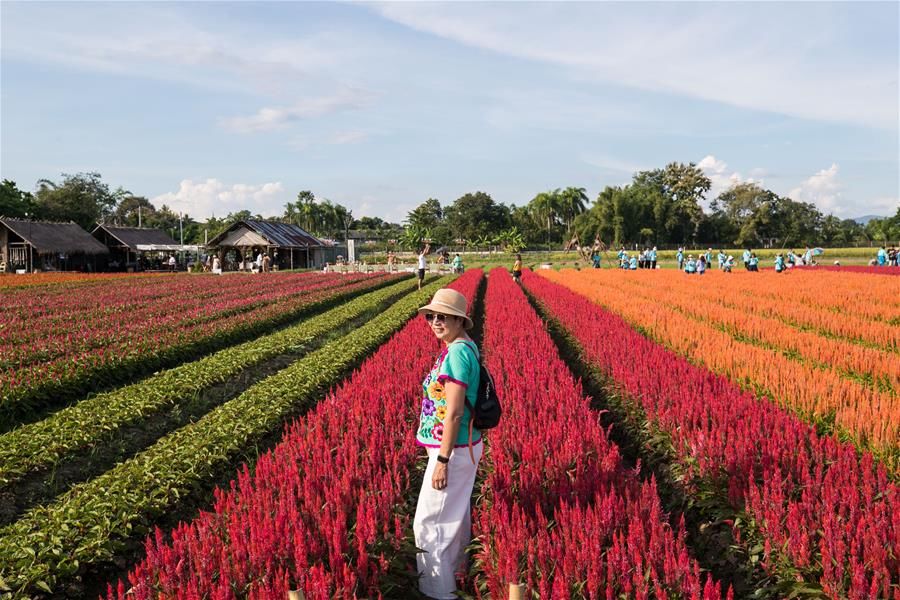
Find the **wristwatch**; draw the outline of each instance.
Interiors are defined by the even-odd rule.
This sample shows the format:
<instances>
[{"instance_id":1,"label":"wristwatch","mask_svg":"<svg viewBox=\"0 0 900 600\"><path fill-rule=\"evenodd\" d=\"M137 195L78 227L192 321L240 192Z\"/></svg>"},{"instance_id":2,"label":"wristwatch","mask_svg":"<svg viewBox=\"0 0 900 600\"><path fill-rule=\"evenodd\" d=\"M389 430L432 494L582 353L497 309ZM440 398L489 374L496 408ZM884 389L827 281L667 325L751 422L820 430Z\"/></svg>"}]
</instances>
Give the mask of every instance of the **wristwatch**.
<instances>
[{"instance_id":1,"label":"wristwatch","mask_svg":"<svg viewBox=\"0 0 900 600\"><path fill-rule=\"evenodd\" d=\"M437 457L437 461L443 464L447 464L450 462L450 458L439 455Z\"/></svg>"}]
</instances>

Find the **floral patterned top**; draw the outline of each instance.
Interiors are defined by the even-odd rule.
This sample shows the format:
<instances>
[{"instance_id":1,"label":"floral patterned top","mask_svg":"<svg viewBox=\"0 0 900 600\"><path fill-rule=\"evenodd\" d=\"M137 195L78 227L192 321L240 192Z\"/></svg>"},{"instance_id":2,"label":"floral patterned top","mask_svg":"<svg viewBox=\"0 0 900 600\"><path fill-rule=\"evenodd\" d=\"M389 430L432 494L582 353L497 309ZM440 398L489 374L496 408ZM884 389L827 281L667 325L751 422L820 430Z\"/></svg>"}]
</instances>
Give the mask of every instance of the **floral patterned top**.
<instances>
[{"instance_id":1,"label":"floral patterned top","mask_svg":"<svg viewBox=\"0 0 900 600\"><path fill-rule=\"evenodd\" d=\"M447 408L447 402L443 385L447 380L465 386L468 403L474 405L480 380L480 368L477 348L473 342L460 340L452 343L442 351L423 382L423 391L420 418L416 441L418 445L429 447L440 447L443 438L444 420ZM468 406L464 406L464 412L454 447L466 447L469 443L469 424L471 416ZM482 432L473 428L471 443L480 441Z\"/></svg>"}]
</instances>

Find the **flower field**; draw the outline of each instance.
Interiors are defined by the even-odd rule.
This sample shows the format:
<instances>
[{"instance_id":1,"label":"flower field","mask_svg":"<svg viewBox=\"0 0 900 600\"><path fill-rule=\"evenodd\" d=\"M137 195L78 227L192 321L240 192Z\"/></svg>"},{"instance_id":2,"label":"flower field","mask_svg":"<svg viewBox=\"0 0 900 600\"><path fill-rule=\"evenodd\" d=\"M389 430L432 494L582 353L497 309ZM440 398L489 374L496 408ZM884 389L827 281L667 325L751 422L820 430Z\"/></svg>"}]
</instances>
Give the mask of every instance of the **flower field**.
<instances>
[{"instance_id":1,"label":"flower field","mask_svg":"<svg viewBox=\"0 0 900 600\"><path fill-rule=\"evenodd\" d=\"M43 286L39 290L26 288L3 292L5 309L0 317L0 426L39 405L57 403L97 387L179 362L203 350L215 349L291 319L316 306L348 296L389 277L353 275L344 277L321 274L282 274L259 281L237 277L140 277L140 286L125 277L112 277L101 285Z\"/></svg>"},{"instance_id":2,"label":"flower field","mask_svg":"<svg viewBox=\"0 0 900 600\"><path fill-rule=\"evenodd\" d=\"M421 291L410 277L286 274L217 277L186 275L90 277L0 288L14 309L2 317L0 364L8 424L0 439L0 598L279 598L299 589L309 599L417 598L412 520L425 462L414 441L423 379L440 347L416 309L447 284L467 296L476 327L473 331L505 409L499 426L489 431L474 494L468 569L457 576L465 598L507 598L509 584L524 584L527 598L684 598L880 598L900 600L900 495L897 484L900 426L900 292L896 278L822 270L689 277L674 271L526 271L519 286L504 269L427 280Z\"/></svg>"},{"instance_id":3,"label":"flower field","mask_svg":"<svg viewBox=\"0 0 900 600\"><path fill-rule=\"evenodd\" d=\"M873 306L900 316L900 284L892 278L875 278L853 275L846 279L832 273L796 272L785 275L761 272L760 276L712 274L701 282L676 271L651 272L651 277L624 278L616 271L548 272L544 276L588 297L619 314L667 346L794 411L824 429L834 428L884 458L892 469L897 467L897 449L900 438L900 361L896 360L900 343L900 326L870 315L867 323L859 323L853 337L842 336L827 324L854 312L857 305ZM813 306L813 299L829 296L823 306Z\"/></svg>"}]
</instances>

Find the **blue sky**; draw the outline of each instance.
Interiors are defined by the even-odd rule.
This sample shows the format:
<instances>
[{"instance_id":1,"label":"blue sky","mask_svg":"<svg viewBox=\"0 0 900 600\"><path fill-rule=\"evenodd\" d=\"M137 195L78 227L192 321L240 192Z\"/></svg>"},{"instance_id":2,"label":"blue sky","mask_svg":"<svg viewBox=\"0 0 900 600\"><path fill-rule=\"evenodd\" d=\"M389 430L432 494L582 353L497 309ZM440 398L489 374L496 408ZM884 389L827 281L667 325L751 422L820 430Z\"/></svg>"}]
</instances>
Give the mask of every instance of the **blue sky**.
<instances>
[{"instance_id":1,"label":"blue sky","mask_svg":"<svg viewBox=\"0 0 900 600\"><path fill-rule=\"evenodd\" d=\"M586 188L592 200L604 186L626 184L635 170L660 167L671 161L697 162L715 183L709 199L735 182L750 180L843 217L893 213L900 202L900 2L498 3L40 3L0 2L0 175L30 190L39 178L58 179L62 172L99 171L106 182L199 218L245 209L274 216L303 189L350 207L356 216L369 215L397 221L429 196L448 204L467 191L484 190L500 202L524 204L540 191L573 185Z\"/></svg>"}]
</instances>

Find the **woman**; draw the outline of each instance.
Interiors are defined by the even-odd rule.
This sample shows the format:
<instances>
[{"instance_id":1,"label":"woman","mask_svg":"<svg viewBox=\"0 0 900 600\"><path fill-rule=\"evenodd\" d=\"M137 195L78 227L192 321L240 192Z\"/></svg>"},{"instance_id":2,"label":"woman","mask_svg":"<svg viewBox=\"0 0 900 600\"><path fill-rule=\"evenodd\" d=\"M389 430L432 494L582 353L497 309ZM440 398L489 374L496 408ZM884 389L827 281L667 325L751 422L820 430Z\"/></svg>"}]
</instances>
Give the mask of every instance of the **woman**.
<instances>
[{"instance_id":1,"label":"woman","mask_svg":"<svg viewBox=\"0 0 900 600\"><path fill-rule=\"evenodd\" d=\"M424 280L427 267L426 257L430 250L430 247L427 243L421 250L418 256L417 269L418 285L418 289L421 289Z\"/></svg>"},{"instance_id":2,"label":"woman","mask_svg":"<svg viewBox=\"0 0 900 600\"><path fill-rule=\"evenodd\" d=\"M520 281L522 270L522 266L521 255L517 253L515 256L516 258L512 270L512 275L514 279L518 284Z\"/></svg>"},{"instance_id":3,"label":"woman","mask_svg":"<svg viewBox=\"0 0 900 600\"><path fill-rule=\"evenodd\" d=\"M437 291L430 303L419 310L429 324L432 332L445 346L423 382L423 397L416 442L427 449L428 461L414 519L415 545L422 550L417 556L420 591L428 597L438 599L454 599L456 587L455 574L462 565L465 547L469 544L471 535L471 513L470 502L478 464L482 454L481 432L471 427L469 405L474 406L480 378L479 356L477 347L466 332L474 326L467 314L467 299L457 291L446 288Z\"/></svg>"}]
</instances>

